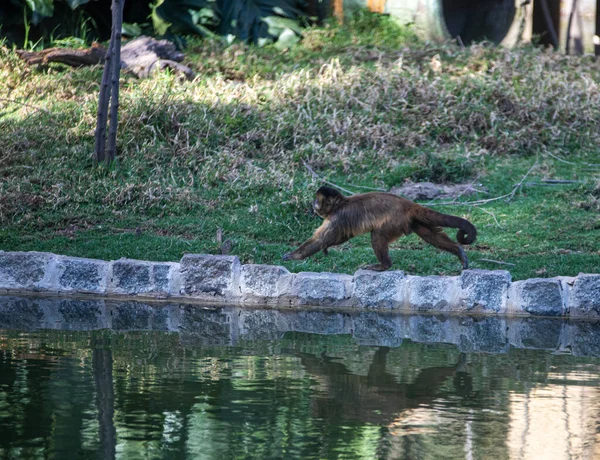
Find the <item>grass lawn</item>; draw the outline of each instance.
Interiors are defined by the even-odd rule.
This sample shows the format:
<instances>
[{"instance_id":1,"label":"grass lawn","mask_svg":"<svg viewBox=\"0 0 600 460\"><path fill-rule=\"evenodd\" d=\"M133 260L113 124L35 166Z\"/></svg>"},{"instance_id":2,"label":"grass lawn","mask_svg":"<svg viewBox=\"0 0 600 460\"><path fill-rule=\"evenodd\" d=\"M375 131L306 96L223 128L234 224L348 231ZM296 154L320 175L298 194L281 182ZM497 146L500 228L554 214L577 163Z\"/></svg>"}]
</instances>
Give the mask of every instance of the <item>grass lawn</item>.
<instances>
[{"instance_id":1,"label":"grass lawn","mask_svg":"<svg viewBox=\"0 0 600 460\"><path fill-rule=\"evenodd\" d=\"M431 204L434 209L470 219L480 231L476 244L466 248L473 268L508 269L515 279L600 272L600 62L590 57L569 57L528 46L511 50L478 44L467 48L420 42L410 30L398 28L389 18L364 14L340 27L331 25L307 30L303 41L288 52L190 38L186 52L188 63L199 74L192 83L164 73L145 80L122 75L118 160L108 168L92 163L94 127L101 67L74 69L57 65L42 69L28 68L7 47L0 48L0 250L34 250L105 259L128 258L177 261L185 253L218 253L217 228L234 243L231 252L245 263L283 264L292 271L328 271L352 273L360 266L376 262L367 235L305 261L281 263L281 255L304 241L321 222L308 209L314 193L324 179L356 192L400 186L408 180L475 184L482 192L450 204ZM460 274L459 260L437 250L412 235L394 243L391 253L395 268L411 274ZM500 199L478 204L460 204L496 198L514 191L511 201ZM547 179L574 180L571 184L541 185ZM315 177L303 166L305 161L321 177ZM480 259L503 261L514 265L500 265Z\"/></svg>"}]
</instances>

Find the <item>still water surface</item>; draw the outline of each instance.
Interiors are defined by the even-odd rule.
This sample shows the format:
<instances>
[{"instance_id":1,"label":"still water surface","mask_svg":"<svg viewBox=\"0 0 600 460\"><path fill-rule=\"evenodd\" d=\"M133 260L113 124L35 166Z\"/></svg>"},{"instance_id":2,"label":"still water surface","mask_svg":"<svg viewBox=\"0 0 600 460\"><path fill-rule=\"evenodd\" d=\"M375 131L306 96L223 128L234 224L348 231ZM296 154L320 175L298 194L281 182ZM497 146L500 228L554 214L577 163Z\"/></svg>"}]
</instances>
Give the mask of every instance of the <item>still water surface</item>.
<instances>
[{"instance_id":1,"label":"still water surface","mask_svg":"<svg viewBox=\"0 0 600 460\"><path fill-rule=\"evenodd\" d=\"M74 300L0 297L0 458L121 458L125 459L158 458L225 459L233 458L466 459L535 459L600 458L600 324L549 319L518 319L391 315L369 312L248 310L231 307L203 307L177 304L163 305Z\"/></svg>"}]
</instances>

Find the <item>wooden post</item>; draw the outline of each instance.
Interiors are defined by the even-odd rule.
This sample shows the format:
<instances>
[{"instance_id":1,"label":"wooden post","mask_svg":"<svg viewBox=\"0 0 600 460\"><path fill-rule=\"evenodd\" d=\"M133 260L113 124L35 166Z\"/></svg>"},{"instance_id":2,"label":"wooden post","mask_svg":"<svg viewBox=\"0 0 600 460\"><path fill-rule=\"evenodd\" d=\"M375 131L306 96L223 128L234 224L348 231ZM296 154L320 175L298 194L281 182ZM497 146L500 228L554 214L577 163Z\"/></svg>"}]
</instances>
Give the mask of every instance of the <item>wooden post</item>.
<instances>
[{"instance_id":1,"label":"wooden post","mask_svg":"<svg viewBox=\"0 0 600 460\"><path fill-rule=\"evenodd\" d=\"M367 2L367 6L370 11L377 13L384 13L386 4L386 0L368 0Z\"/></svg>"},{"instance_id":2,"label":"wooden post","mask_svg":"<svg viewBox=\"0 0 600 460\"><path fill-rule=\"evenodd\" d=\"M540 36L540 44L546 46L550 45L557 49L560 43L560 12L561 0L534 0L533 13L533 24L532 31L534 35Z\"/></svg>"},{"instance_id":3,"label":"wooden post","mask_svg":"<svg viewBox=\"0 0 600 460\"><path fill-rule=\"evenodd\" d=\"M344 19L344 13L343 0L333 0L333 13L340 23L343 23Z\"/></svg>"}]
</instances>

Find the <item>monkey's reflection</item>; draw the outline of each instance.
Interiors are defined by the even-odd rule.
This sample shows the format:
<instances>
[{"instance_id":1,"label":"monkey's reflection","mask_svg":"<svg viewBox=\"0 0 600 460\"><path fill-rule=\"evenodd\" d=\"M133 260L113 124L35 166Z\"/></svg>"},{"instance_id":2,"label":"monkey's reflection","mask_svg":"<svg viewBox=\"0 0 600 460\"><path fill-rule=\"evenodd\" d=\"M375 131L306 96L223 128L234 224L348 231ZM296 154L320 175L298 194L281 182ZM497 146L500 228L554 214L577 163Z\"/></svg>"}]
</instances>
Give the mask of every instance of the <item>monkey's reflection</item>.
<instances>
[{"instance_id":1,"label":"monkey's reflection","mask_svg":"<svg viewBox=\"0 0 600 460\"><path fill-rule=\"evenodd\" d=\"M385 425L395 419L400 412L423 405L428 405L438 396L440 388L449 377L453 376L454 389L460 394L469 393L471 385L471 377L466 372L466 357L463 353L455 365L422 369L412 383L399 383L395 376L386 371L387 355L390 349L386 347L379 347L375 353L366 376L353 374L349 372L346 366L324 355L320 356L304 353L296 353L305 369L319 382L321 390L314 396L312 400L314 415L320 418L335 420L351 420Z\"/></svg>"}]
</instances>

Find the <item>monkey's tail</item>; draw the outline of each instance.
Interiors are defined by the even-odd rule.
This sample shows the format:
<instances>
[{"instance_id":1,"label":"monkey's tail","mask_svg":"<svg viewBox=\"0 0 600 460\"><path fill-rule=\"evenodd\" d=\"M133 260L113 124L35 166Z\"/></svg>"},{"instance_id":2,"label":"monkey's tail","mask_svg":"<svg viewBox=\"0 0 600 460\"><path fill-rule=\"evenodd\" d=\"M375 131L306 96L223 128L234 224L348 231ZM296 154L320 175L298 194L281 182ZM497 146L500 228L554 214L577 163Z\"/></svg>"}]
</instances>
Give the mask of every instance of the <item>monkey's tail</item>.
<instances>
[{"instance_id":1,"label":"monkey's tail","mask_svg":"<svg viewBox=\"0 0 600 460\"><path fill-rule=\"evenodd\" d=\"M459 229L456 236L457 241L461 244L471 244L476 240L477 232L475 226L465 219L456 216L440 213L429 208L421 207L418 212L414 215L413 219L422 224L430 226L435 226L455 228Z\"/></svg>"}]
</instances>

